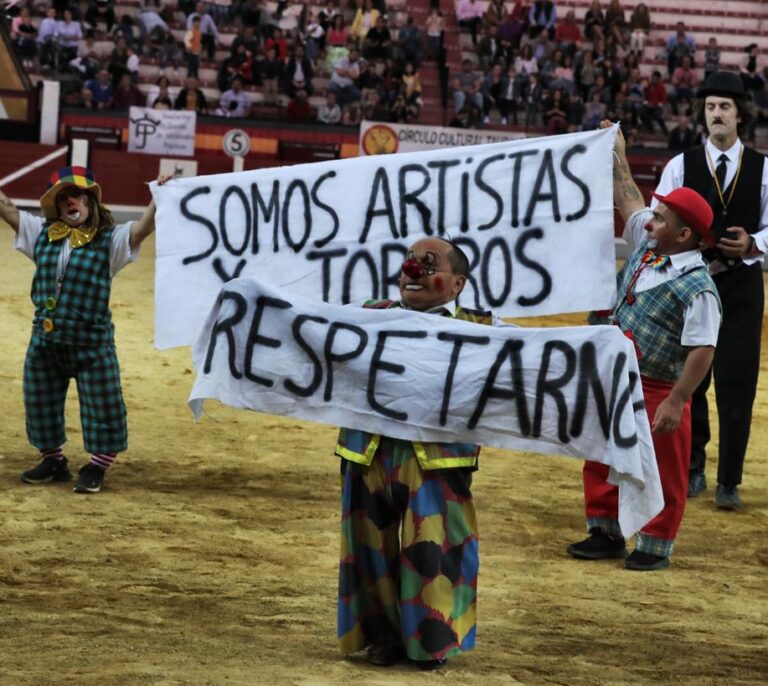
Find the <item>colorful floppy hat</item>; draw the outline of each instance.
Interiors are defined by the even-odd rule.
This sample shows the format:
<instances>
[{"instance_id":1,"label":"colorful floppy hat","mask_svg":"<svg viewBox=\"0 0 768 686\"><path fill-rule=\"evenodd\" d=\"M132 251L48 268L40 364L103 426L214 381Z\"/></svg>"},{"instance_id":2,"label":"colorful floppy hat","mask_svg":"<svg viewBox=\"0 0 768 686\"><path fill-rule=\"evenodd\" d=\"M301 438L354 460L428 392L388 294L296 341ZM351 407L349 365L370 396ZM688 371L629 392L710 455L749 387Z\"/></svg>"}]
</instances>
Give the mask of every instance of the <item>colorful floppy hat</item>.
<instances>
[{"instance_id":1,"label":"colorful floppy hat","mask_svg":"<svg viewBox=\"0 0 768 686\"><path fill-rule=\"evenodd\" d=\"M79 166L71 166L59 169L51 175L48 188L40 200L41 208L46 219L53 220L58 219L58 209L56 205L56 197L61 190L73 186L89 192L93 195L98 205L101 205L101 188L95 181L93 174L89 169Z\"/></svg>"}]
</instances>

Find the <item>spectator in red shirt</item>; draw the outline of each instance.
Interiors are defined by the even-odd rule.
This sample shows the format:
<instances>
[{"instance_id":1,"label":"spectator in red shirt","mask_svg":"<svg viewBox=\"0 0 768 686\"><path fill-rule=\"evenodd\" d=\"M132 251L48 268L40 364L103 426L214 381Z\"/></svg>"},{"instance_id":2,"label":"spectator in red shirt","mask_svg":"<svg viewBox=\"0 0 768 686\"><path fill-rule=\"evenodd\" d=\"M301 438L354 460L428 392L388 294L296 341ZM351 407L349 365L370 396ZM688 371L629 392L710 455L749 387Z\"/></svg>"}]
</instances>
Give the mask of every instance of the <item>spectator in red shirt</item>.
<instances>
[{"instance_id":1,"label":"spectator in red shirt","mask_svg":"<svg viewBox=\"0 0 768 686\"><path fill-rule=\"evenodd\" d=\"M288 48L288 44L281 29L277 27L274 27L272 37L267 39L265 42L264 49L265 55L270 48L274 47L276 51L277 57L281 62L285 63L287 56Z\"/></svg>"},{"instance_id":2,"label":"spectator in red shirt","mask_svg":"<svg viewBox=\"0 0 768 686\"><path fill-rule=\"evenodd\" d=\"M661 73L655 70L652 75L651 82L645 87L644 94L645 98L641 110L641 120L650 132L654 132L654 123L658 123L662 131L667 135L668 131L663 114L663 108L667 101L667 92L665 87L661 80Z\"/></svg>"},{"instance_id":3,"label":"spectator in red shirt","mask_svg":"<svg viewBox=\"0 0 768 686\"><path fill-rule=\"evenodd\" d=\"M128 111L131 106L143 106L144 102L144 98L141 92L133 82L130 74L124 73L121 77L117 88L114 94L113 106L115 110Z\"/></svg>"},{"instance_id":4,"label":"spectator in red shirt","mask_svg":"<svg viewBox=\"0 0 768 686\"><path fill-rule=\"evenodd\" d=\"M692 67L692 61L690 56L687 55L682 58L682 64L674 69L671 81L675 89L674 96L670 98L670 104L675 115L678 115L678 105L681 103L687 103L684 108L688 106L692 101L694 93L699 81L695 71Z\"/></svg>"},{"instance_id":5,"label":"spectator in red shirt","mask_svg":"<svg viewBox=\"0 0 768 686\"><path fill-rule=\"evenodd\" d=\"M290 101L286 107L285 114L288 121L299 123L307 123L312 117L312 111L308 99L306 91L302 90L298 90L294 99Z\"/></svg>"},{"instance_id":6,"label":"spectator in red shirt","mask_svg":"<svg viewBox=\"0 0 768 686\"><path fill-rule=\"evenodd\" d=\"M582 40L582 32L575 20L575 14L573 10L569 10L566 14L564 21L557 24L555 34L555 41L560 49L567 53L572 57L575 55L576 51L580 49Z\"/></svg>"}]
</instances>

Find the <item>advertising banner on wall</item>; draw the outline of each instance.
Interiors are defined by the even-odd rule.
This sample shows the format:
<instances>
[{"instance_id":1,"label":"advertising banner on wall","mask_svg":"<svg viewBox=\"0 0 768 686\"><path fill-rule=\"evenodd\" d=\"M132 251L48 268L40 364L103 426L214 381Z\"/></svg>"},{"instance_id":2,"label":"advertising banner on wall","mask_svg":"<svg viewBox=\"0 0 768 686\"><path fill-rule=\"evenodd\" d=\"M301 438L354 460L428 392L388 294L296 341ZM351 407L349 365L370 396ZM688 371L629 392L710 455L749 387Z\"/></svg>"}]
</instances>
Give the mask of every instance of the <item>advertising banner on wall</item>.
<instances>
[{"instance_id":1,"label":"advertising banner on wall","mask_svg":"<svg viewBox=\"0 0 768 686\"><path fill-rule=\"evenodd\" d=\"M360 129L360 155L376 155L440 149L450 147L469 146L509 141L527 137L524 133L518 132L467 129L409 124L387 123L371 121L362 121Z\"/></svg>"},{"instance_id":2,"label":"advertising banner on wall","mask_svg":"<svg viewBox=\"0 0 768 686\"><path fill-rule=\"evenodd\" d=\"M196 115L194 111L157 110L151 108L131 107L129 111L129 129L128 152L134 152L172 156L190 156L194 155Z\"/></svg>"}]
</instances>

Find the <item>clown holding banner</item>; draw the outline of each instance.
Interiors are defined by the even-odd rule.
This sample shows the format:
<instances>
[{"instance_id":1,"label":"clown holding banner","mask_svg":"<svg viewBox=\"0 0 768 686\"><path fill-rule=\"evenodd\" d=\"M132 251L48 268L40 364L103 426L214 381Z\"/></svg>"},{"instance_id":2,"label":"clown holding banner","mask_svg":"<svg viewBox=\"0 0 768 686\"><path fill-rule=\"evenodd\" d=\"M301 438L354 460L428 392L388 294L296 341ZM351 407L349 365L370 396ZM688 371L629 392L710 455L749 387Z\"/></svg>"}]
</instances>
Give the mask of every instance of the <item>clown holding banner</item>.
<instances>
[{"instance_id":1,"label":"clown holding banner","mask_svg":"<svg viewBox=\"0 0 768 686\"><path fill-rule=\"evenodd\" d=\"M480 444L577 456L599 462L617 488L617 520L629 536L660 512L664 505L634 347L616 326L541 329L494 326L488 303L501 311L534 314L615 301L611 199L608 160L616 130L451 151L293 168L266 177L263 172L182 181L158 195L158 216L171 233L158 236L158 297L165 312L178 298L184 279L197 277L197 297L210 297L206 284L224 281L193 348L198 376L189 401L197 417L209 397L233 406L341 425L336 451L342 470L342 522L337 631L343 655L366 649L369 663L386 666L407 660L422 669L440 669L448 658L474 647L478 552L477 522L470 488ZM177 214L194 220L185 226L185 242L174 240ZM184 330L160 321L164 345ZM367 300L362 309L333 304ZM351 170L361 192L349 194ZM590 139L602 157L582 143ZM586 167L599 164L589 181ZM245 277L258 266L259 279ZM512 276L526 268L530 278Z\"/></svg>"}]
</instances>

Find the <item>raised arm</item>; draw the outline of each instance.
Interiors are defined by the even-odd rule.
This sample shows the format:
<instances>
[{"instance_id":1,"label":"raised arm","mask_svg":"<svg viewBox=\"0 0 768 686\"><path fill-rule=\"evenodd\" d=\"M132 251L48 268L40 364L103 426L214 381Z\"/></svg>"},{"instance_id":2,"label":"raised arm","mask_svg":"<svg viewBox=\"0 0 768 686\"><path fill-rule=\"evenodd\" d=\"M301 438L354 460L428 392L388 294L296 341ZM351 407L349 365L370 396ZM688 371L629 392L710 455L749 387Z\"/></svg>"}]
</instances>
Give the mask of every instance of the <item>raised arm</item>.
<instances>
[{"instance_id":1,"label":"raised arm","mask_svg":"<svg viewBox=\"0 0 768 686\"><path fill-rule=\"evenodd\" d=\"M0 190L0 217L7 223L8 223L15 233L18 233L20 218L19 210L7 196Z\"/></svg>"},{"instance_id":2,"label":"raised arm","mask_svg":"<svg viewBox=\"0 0 768 686\"><path fill-rule=\"evenodd\" d=\"M646 206L642 196L632 176L626 156L625 141L620 128L617 132L614 147L613 174L614 202L625 222L636 211L642 209ZM603 120L600 128L608 128L614 124L608 120Z\"/></svg>"},{"instance_id":3,"label":"raised arm","mask_svg":"<svg viewBox=\"0 0 768 686\"><path fill-rule=\"evenodd\" d=\"M155 231L155 215L156 207L153 199L146 208L140 219L132 223L130 230L130 247L131 251L137 250L145 239ZM171 175L166 175L158 177L158 185L163 185L174 176Z\"/></svg>"}]
</instances>

